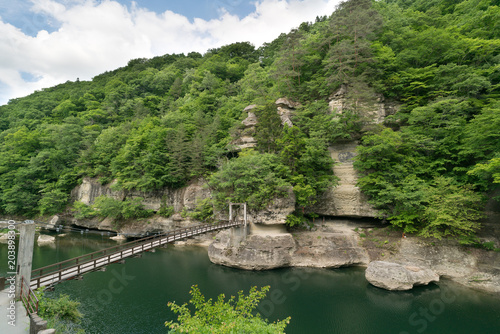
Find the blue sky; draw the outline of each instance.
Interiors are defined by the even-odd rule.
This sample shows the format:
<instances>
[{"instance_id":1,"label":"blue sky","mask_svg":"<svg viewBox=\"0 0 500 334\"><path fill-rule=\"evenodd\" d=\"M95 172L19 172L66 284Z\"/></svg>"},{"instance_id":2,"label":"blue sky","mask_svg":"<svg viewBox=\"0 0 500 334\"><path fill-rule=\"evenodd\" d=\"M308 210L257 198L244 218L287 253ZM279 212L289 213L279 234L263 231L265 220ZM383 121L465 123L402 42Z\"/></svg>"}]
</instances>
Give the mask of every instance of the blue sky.
<instances>
[{"instance_id":1,"label":"blue sky","mask_svg":"<svg viewBox=\"0 0 500 334\"><path fill-rule=\"evenodd\" d=\"M134 1L126 0L118 0L117 2L131 9L134 3L139 7L148 9L159 14L169 10L187 17L191 21L195 18L200 18L205 20L218 19L222 9L241 18L247 16L255 10L254 4L256 0L249 1L243 0L138 0ZM0 0L0 16L4 22L12 24L30 36L36 36L37 32L42 29L51 32L56 31L60 26L59 22L45 15L31 12L30 9L34 3L29 0ZM81 3L81 1L63 0L58 2L65 4L69 6ZM103 1L94 1L95 4Z\"/></svg>"},{"instance_id":2,"label":"blue sky","mask_svg":"<svg viewBox=\"0 0 500 334\"><path fill-rule=\"evenodd\" d=\"M187 53L193 51L204 53L208 49L236 42L249 41L257 47L276 38L280 33L289 31L304 21L314 21L315 17L331 14L339 0L138 0L0 0L0 105L7 103L9 99L28 95L34 91L70 80L89 80L97 74L123 66L131 59L145 57L149 58L168 53Z\"/></svg>"}]
</instances>

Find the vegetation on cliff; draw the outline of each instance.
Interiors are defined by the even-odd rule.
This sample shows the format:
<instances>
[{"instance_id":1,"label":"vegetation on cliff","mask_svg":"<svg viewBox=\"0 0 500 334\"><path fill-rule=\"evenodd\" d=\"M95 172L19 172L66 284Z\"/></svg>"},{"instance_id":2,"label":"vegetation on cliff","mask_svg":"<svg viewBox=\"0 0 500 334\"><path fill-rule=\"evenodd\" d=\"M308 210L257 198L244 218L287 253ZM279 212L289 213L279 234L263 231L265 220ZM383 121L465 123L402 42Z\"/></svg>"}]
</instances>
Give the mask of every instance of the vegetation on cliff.
<instances>
[{"instance_id":1,"label":"vegetation on cliff","mask_svg":"<svg viewBox=\"0 0 500 334\"><path fill-rule=\"evenodd\" d=\"M63 211L68 204L70 191L84 176L97 177L104 184L116 179L116 187L149 191L169 187L182 187L193 178L205 177L214 188L216 201L247 201L255 208L261 207L288 187L295 191L298 209L312 206L326 188L335 183L328 145L347 140L362 140L355 167L363 174L358 184L384 218L407 231L435 237L457 235L469 238L477 229L483 206L482 195L492 191L500 181L500 26L500 9L498 1L476 0L450 1L352 0L341 3L331 17L318 17L314 23L306 23L257 49L249 43L241 42L199 53L165 55L151 59L134 59L125 67L96 76L91 82L75 81L48 88L0 107L0 213L12 215L45 215ZM237 152L229 145L246 115L242 111L248 104L258 104L257 148L250 152ZM367 115L382 98L399 103L399 111L380 124L371 124ZM281 126L274 102L282 96L301 103L292 118L294 127ZM342 91L348 102L340 113L331 112L327 104L333 93Z\"/></svg>"}]
</instances>

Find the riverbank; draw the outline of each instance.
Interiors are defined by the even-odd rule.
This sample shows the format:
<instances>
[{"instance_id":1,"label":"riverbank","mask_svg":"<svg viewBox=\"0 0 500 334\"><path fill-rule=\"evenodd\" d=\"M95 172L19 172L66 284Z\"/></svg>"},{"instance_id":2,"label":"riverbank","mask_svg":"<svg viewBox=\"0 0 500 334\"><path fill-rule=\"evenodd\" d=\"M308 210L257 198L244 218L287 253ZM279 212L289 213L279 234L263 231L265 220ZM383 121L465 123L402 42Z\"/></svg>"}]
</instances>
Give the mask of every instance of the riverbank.
<instances>
[{"instance_id":1,"label":"riverbank","mask_svg":"<svg viewBox=\"0 0 500 334\"><path fill-rule=\"evenodd\" d=\"M442 278L449 279L470 288L494 294L500 297L500 252L462 245L456 240L445 240L429 239L408 235L404 239L401 233L388 226L375 221L363 220L336 219L332 220L318 221L311 230L295 229L287 233L271 231L267 234L258 233L250 235L246 240L236 240L229 231L220 232L208 250L211 261L218 264L241 269L270 269L282 267L300 267L333 268L356 266L366 267L370 262L377 261L393 262L406 266L432 270ZM494 245L498 244L495 238Z\"/></svg>"}]
</instances>

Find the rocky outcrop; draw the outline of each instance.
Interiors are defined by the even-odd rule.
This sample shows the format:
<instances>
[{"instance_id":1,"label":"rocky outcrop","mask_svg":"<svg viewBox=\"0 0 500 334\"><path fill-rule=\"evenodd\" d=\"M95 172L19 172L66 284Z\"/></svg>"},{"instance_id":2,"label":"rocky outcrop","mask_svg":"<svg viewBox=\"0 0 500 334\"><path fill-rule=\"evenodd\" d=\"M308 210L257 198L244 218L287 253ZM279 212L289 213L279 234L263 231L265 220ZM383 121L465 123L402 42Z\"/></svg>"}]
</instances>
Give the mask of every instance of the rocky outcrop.
<instances>
[{"instance_id":1,"label":"rocky outcrop","mask_svg":"<svg viewBox=\"0 0 500 334\"><path fill-rule=\"evenodd\" d=\"M280 116L281 122L283 126L287 125L285 126L291 127L293 126L292 117L295 109L300 106L300 103L295 102L290 100L286 98L279 98L275 103L277 106L277 111Z\"/></svg>"},{"instance_id":2,"label":"rocky outcrop","mask_svg":"<svg viewBox=\"0 0 500 334\"><path fill-rule=\"evenodd\" d=\"M51 245L55 244L55 237L53 236L48 235L40 234L37 239L37 242L38 246Z\"/></svg>"},{"instance_id":3,"label":"rocky outcrop","mask_svg":"<svg viewBox=\"0 0 500 334\"><path fill-rule=\"evenodd\" d=\"M353 159L356 155L357 142L353 141L345 143L332 145L329 149L332 158L336 163L333 168L334 173L339 179L338 186L328 189L321 197L310 211L322 215L342 217L377 217L377 211L368 203L367 199L356 185L357 184L358 176L353 166ZM377 101L372 104L365 104L363 108L357 107L363 114L366 123L381 123L387 115L395 113L397 108L394 104L385 103L381 97ZM333 113L342 114L344 109L350 107L349 100L347 97L348 89L346 86L342 86L339 90L332 95L329 103L330 109Z\"/></svg>"},{"instance_id":4,"label":"rocky outcrop","mask_svg":"<svg viewBox=\"0 0 500 334\"><path fill-rule=\"evenodd\" d=\"M286 222L286 217L290 214L295 211L295 206L296 200L295 195L292 188L289 188L287 194L280 198L276 198L262 210L252 210L248 212L247 219L249 223L257 224L270 225L284 225Z\"/></svg>"},{"instance_id":5,"label":"rocky outcrop","mask_svg":"<svg viewBox=\"0 0 500 334\"><path fill-rule=\"evenodd\" d=\"M256 139L254 137L258 120L254 110L258 105L253 104L246 107L243 112L247 113L247 117L242 121L243 129L238 130L229 146L229 149L235 151L240 151L243 149L256 147L257 143ZM295 109L301 105L286 98L280 98L275 103L277 108L277 112L279 115L283 126L291 127L293 124L291 119Z\"/></svg>"},{"instance_id":6,"label":"rocky outcrop","mask_svg":"<svg viewBox=\"0 0 500 334\"><path fill-rule=\"evenodd\" d=\"M365 277L372 285L389 290L408 290L417 285L426 285L432 282L439 282L439 275L429 269L424 269L414 266L405 266L395 263L380 261L374 261L369 264L365 272Z\"/></svg>"},{"instance_id":7,"label":"rocky outcrop","mask_svg":"<svg viewBox=\"0 0 500 334\"><path fill-rule=\"evenodd\" d=\"M214 242L209 246L208 251L209 257L212 262L218 264L236 268L252 270L263 270L289 266L291 262L291 255L295 247L292 235L288 233L256 234L249 235L244 238L241 238L239 242L235 242L234 230L227 230L218 233Z\"/></svg>"},{"instance_id":8,"label":"rocky outcrop","mask_svg":"<svg viewBox=\"0 0 500 334\"><path fill-rule=\"evenodd\" d=\"M329 189L323 193L321 197L310 211L321 215L343 217L376 217L377 211L368 203L367 199L356 185L358 176L353 166L353 158L356 154L356 149L357 143L351 143L333 145L329 148L332 159L336 162L333 168L334 173L339 179L338 185Z\"/></svg>"},{"instance_id":9,"label":"rocky outcrop","mask_svg":"<svg viewBox=\"0 0 500 334\"><path fill-rule=\"evenodd\" d=\"M387 258L388 261L393 261L405 265L414 265L423 268L427 268L432 270L442 277L448 278L467 286L500 294L500 253L498 252L467 248L454 241L441 241L437 243L417 238L409 238L401 240L398 250L393 255Z\"/></svg>"},{"instance_id":10,"label":"rocky outcrop","mask_svg":"<svg viewBox=\"0 0 500 334\"><path fill-rule=\"evenodd\" d=\"M205 188L203 182L199 180L191 183L186 187L179 189L172 189L166 188L159 191L149 192L114 190L112 185L102 185L95 179L89 178L85 178L80 186L76 187L72 192L72 199L75 201L80 201L88 205L93 204L96 198L103 195L120 200L127 198L134 198L141 197L145 208L156 211L163 206L172 206L177 213L183 210L193 210L199 201L211 196L209 189ZM78 219L72 218L69 223L93 229L114 231L125 236L142 236L150 233L163 232L178 228L190 226L200 223L187 218L182 218L179 213L167 218L156 215L147 219L119 221L109 218L104 219L96 217L91 219Z\"/></svg>"},{"instance_id":11,"label":"rocky outcrop","mask_svg":"<svg viewBox=\"0 0 500 334\"><path fill-rule=\"evenodd\" d=\"M214 263L237 268L259 270L293 266L329 268L335 268L352 265L363 265L369 262L368 253L359 245L359 237L353 230L343 224L324 224L321 229L314 232L300 231L292 234L288 233L283 225L271 225L251 224L250 229L251 234L245 237L243 232L236 234L230 231L220 232L208 250L209 258Z\"/></svg>"},{"instance_id":12,"label":"rocky outcrop","mask_svg":"<svg viewBox=\"0 0 500 334\"><path fill-rule=\"evenodd\" d=\"M359 246L359 237L352 229L346 228L342 225L329 224L321 229L313 232L306 232L306 231L294 233L294 239L296 243L296 249L292 257L291 266L309 267L335 268L356 265L365 265L370 261L366 250Z\"/></svg>"},{"instance_id":13,"label":"rocky outcrop","mask_svg":"<svg viewBox=\"0 0 500 334\"><path fill-rule=\"evenodd\" d=\"M237 268L256 270L270 269L289 266L295 247L292 235L286 231L285 225L287 216L295 210L295 196L292 189L290 188L287 195L273 200L264 209L256 211L249 211L247 214L248 227L235 230L219 232L214 242L209 246L208 250L209 258L214 263ZM240 208L232 212L237 219L243 219L243 212Z\"/></svg>"},{"instance_id":14,"label":"rocky outcrop","mask_svg":"<svg viewBox=\"0 0 500 334\"><path fill-rule=\"evenodd\" d=\"M237 152L246 148L252 148L256 146L257 142L254 137L255 131L255 127L258 122L258 120L253 110L258 106L254 104L247 106L244 110L248 116L242 122L244 128L236 135L236 139L231 142L231 146L235 147Z\"/></svg>"},{"instance_id":15,"label":"rocky outcrop","mask_svg":"<svg viewBox=\"0 0 500 334\"><path fill-rule=\"evenodd\" d=\"M96 178L84 178L82 184L73 189L71 196L74 201L80 201L88 205L93 204L96 198L102 195L119 200L123 200L126 198L143 198L144 208L156 211L159 210L162 205L173 206L176 212L180 211L185 207L189 210L194 209L198 201L209 197L210 193L209 189L204 187L204 183L200 180L192 182L184 188L176 189L165 188L159 191L143 192L134 190L130 191L118 190L113 189L114 182L107 185L102 185Z\"/></svg>"},{"instance_id":16,"label":"rocky outcrop","mask_svg":"<svg viewBox=\"0 0 500 334\"><path fill-rule=\"evenodd\" d=\"M366 98L363 100L372 100L369 102L357 102L358 99L349 98L348 95L350 88L344 85L330 97L329 106L332 113L342 114L345 109L350 108L355 108L357 112L361 114L361 118L365 120L365 122L370 123L378 124L383 122L386 116L395 114L399 107L396 103L386 101L382 95L374 96L371 98ZM356 106L352 105L356 103Z\"/></svg>"}]
</instances>

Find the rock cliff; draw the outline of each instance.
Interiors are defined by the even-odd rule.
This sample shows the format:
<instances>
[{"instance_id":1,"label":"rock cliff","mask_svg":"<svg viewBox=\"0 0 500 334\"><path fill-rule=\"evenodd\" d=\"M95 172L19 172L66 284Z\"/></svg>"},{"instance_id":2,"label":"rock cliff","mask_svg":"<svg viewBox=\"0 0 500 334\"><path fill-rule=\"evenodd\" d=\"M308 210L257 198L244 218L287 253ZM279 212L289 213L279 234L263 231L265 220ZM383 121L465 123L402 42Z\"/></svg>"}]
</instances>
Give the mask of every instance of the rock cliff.
<instances>
[{"instance_id":1,"label":"rock cliff","mask_svg":"<svg viewBox=\"0 0 500 334\"><path fill-rule=\"evenodd\" d=\"M353 166L353 157L355 157L357 144L354 142L349 143L333 145L329 148L332 158L336 163L333 168L334 173L339 179L338 186L329 189L325 192L314 206L309 210L320 215L343 217L375 217L377 214L376 210L368 203L367 199L356 185L358 176Z\"/></svg>"},{"instance_id":2,"label":"rock cliff","mask_svg":"<svg viewBox=\"0 0 500 334\"><path fill-rule=\"evenodd\" d=\"M258 120L253 110L258 106L254 104L246 107L243 112L247 113L247 117L242 121L243 129L237 132L236 137L232 142L230 146L234 146L234 150L239 151L246 148L252 148L256 146L257 142L254 137L255 131L255 127L258 122Z\"/></svg>"},{"instance_id":3,"label":"rock cliff","mask_svg":"<svg viewBox=\"0 0 500 334\"><path fill-rule=\"evenodd\" d=\"M346 108L353 108L354 103L358 104L354 107L361 113L361 117L368 123L378 124L383 122L386 116L395 114L400 106L393 102L386 101L382 95L374 96L364 100L372 100L369 102L352 102L358 100L349 97L349 88L345 85L331 95L329 103L330 111L335 113L342 114Z\"/></svg>"},{"instance_id":4,"label":"rock cliff","mask_svg":"<svg viewBox=\"0 0 500 334\"><path fill-rule=\"evenodd\" d=\"M108 185L102 185L95 179L89 178L85 178L82 183L73 190L71 195L73 201L80 201L88 205L93 204L96 198L103 195L120 200L127 198L134 198L141 197L145 208L157 211L163 206L169 206L173 207L175 212L179 212L184 209L191 210L195 208L198 201L202 200L210 196L210 191L206 188L201 180L194 181L184 188L178 189L172 189L166 188L162 190L154 192L126 191L113 189L113 183ZM150 233L163 232L175 229L194 225L200 223L189 218L182 218L179 213L167 218L158 215L145 219L132 219L117 222L110 218L102 219L97 217L90 219L79 219L71 218L70 223L88 228L113 231L126 236L141 236ZM201 242L213 237L212 233L196 240Z\"/></svg>"},{"instance_id":5,"label":"rock cliff","mask_svg":"<svg viewBox=\"0 0 500 334\"><path fill-rule=\"evenodd\" d=\"M208 251L210 260L214 263L231 267L252 270L263 270L289 266L295 245L291 234L278 232L261 234L251 234L235 244L235 237L232 230L219 232L214 242L209 246Z\"/></svg>"},{"instance_id":6,"label":"rock cliff","mask_svg":"<svg viewBox=\"0 0 500 334\"><path fill-rule=\"evenodd\" d=\"M88 205L93 204L96 198L103 195L119 200L127 198L135 198L140 197L144 199L143 204L146 209L159 210L162 205L173 206L175 211L179 212L185 207L190 210L195 208L198 201L209 197L210 193L209 189L204 188L204 183L200 180L194 181L184 188L176 189L165 188L159 191L150 192L115 190L113 188L114 183L107 185L101 185L97 179L89 178L84 178L82 184L73 189L71 194L72 200L80 201Z\"/></svg>"}]
</instances>

